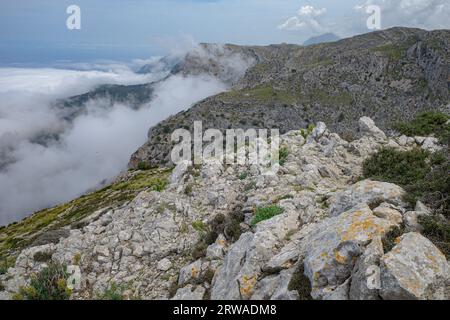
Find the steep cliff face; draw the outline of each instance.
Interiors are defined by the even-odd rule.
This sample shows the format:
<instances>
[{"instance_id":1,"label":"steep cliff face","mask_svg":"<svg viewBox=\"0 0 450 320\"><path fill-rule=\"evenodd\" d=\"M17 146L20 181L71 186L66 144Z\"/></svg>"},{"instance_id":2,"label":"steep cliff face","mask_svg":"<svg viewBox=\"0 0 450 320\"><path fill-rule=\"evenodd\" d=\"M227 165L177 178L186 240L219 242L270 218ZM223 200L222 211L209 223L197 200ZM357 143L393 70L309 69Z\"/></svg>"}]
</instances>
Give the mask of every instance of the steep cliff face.
<instances>
[{"instance_id":1,"label":"steep cliff face","mask_svg":"<svg viewBox=\"0 0 450 320\"><path fill-rule=\"evenodd\" d=\"M228 45L221 49L225 56L241 57L240 61L247 61L250 67L241 74L231 67L233 59L228 59L228 67L220 66L213 58L201 59L199 53L189 57L173 71L185 73L208 72L228 80L232 87L228 92L201 101L187 111L173 116L150 129L148 142L131 157L130 167L135 168L140 161L156 165L169 164L170 132L179 127L192 129L193 121L203 121L204 128L278 128L283 132L323 120L335 131L346 136L355 136L357 129L355 124L360 116L367 115L375 119L381 128L386 129L399 120L410 119L419 112L427 110L449 110L449 51L450 32L445 30L429 32L417 29L395 28L389 30L367 34L336 42L305 47L285 44L262 47L244 47ZM205 45L206 50L211 56L211 46Z\"/></svg>"}]
</instances>

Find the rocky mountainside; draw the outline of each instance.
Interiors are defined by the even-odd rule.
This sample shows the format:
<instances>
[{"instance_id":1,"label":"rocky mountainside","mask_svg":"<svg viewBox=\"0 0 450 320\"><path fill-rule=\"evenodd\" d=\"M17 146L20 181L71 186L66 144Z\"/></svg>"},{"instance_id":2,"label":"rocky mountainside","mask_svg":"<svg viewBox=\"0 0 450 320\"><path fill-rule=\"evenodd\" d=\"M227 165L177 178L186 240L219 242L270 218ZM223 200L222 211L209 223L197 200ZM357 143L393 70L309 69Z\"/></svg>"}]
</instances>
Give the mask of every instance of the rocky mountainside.
<instances>
[{"instance_id":1,"label":"rocky mountainside","mask_svg":"<svg viewBox=\"0 0 450 320\"><path fill-rule=\"evenodd\" d=\"M369 117L359 119L360 138L348 143L320 121L311 131L299 130L289 131L280 138L284 152L278 174L262 174L264 167L243 165L224 165L216 161L208 161L197 167L182 163L172 170L129 171L107 188L36 216L0 231L2 253L15 248L18 255L0 277L0 298L37 298L40 293L35 289L43 275L58 271L57 266L78 266L80 278L71 290L66 289L65 274L56 283L62 297L76 299L138 298L145 299L433 299L450 299L450 263L437 246L421 234L420 217L431 215L430 209L418 201L415 207L404 200L405 190L399 185L362 178L364 160L384 146L400 151L421 150L434 153L442 149L435 137L387 137ZM35 243L17 251L18 242L31 234L34 227L46 230ZM17 230L22 230L22 238L18 237Z\"/></svg>"},{"instance_id":2,"label":"rocky mountainside","mask_svg":"<svg viewBox=\"0 0 450 320\"><path fill-rule=\"evenodd\" d=\"M450 31L444 30L428 32L420 29L394 28L385 31L375 32L332 43L304 46L283 44L260 47L202 45L201 50L188 54L172 71L182 74L197 74L206 72L217 76L231 85L230 91L203 100L188 110L171 117L150 129L148 142L133 155L130 161L130 168L136 168L139 163L146 162L153 166L170 163L170 134L174 129L182 127L192 129L194 121L203 121L203 128L278 128L283 132L307 126L318 121L326 122L331 129L348 138L354 138L357 134L357 120L364 115L372 117L384 131L398 120L412 119L419 112L429 110L449 111L449 67L450 55L449 51Z\"/></svg>"}]
</instances>

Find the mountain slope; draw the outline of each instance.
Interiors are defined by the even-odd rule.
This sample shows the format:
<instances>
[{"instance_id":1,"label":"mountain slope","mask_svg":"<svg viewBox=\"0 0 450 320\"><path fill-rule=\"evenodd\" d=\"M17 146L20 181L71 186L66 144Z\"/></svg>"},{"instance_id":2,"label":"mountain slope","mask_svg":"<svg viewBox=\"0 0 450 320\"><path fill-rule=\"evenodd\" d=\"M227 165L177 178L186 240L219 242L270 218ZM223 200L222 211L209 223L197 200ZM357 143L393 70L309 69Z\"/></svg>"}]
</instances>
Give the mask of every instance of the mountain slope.
<instances>
[{"instance_id":1,"label":"mountain slope","mask_svg":"<svg viewBox=\"0 0 450 320\"><path fill-rule=\"evenodd\" d=\"M275 45L264 47L250 47L228 46L227 49L252 57L254 63L228 92L205 99L186 111L171 117L149 130L149 141L131 157L130 167L134 168L141 162L157 165L170 163L170 134L174 129L182 127L192 129L194 121L203 121L203 128L278 128L283 132L319 121L324 121L335 131L351 138L357 133L356 121L360 116L367 115L375 119L382 129L388 129L395 122L402 119L410 119L419 112L426 110L448 110L449 98L449 54L450 31L446 30L428 32L420 29L395 28L389 30L371 33L335 42L304 47L293 45ZM188 61L183 66L185 72L202 69Z\"/></svg>"}]
</instances>

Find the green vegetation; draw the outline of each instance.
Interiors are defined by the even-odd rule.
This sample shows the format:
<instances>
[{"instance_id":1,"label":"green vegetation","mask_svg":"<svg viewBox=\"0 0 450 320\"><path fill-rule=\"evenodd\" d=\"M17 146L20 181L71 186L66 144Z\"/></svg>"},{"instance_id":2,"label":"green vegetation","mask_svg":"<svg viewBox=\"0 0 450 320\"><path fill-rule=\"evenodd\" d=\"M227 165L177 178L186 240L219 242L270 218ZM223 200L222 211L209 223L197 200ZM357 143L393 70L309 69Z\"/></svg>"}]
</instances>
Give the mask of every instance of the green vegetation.
<instances>
[{"instance_id":1,"label":"green vegetation","mask_svg":"<svg viewBox=\"0 0 450 320\"><path fill-rule=\"evenodd\" d=\"M184 193L189 196L192 195L193 189L193 184L190 184L186 185L186 186L184 190Z\"/></svg>"},{"instance_id":2,"label":"green vegetation","mask_svg":"<svg viewBox=\"0 0 450 320\"><path fill-rule=\"evenodd\" d=\"M382 239L383 249L385 253L390 252L395 246L398 242L398 238L404 234L405 232L405 228L402 224L400 227L396 227L387 233Z\"/></svg>"},{"instance_id":3,"label":"green vegetation","mask_svg":"<svg viewBox=\"0 0 450 320\"><path fill-rule=\"evenodd\" d=\"M151 169L151 165L146 161L140 161L138 164L137 169L140 170L144 171L149 170Z\"/></svg>"},{"instance_id":4,"label":"green vegetation","mask_svg":"<svg viewBox=\"0 0 450 320\"><path fill-rule=\"evenodd\" d=\"M252 181L248 183L244 186L244 191L247 192L256 188L256 182L254 181Z\"/></svg>"},{"instance_id":5,"label":"green vegetation","mask_svg":"<svg viewBox=\"0 0 450 320\"><path fill-rule=\"evenodd\" d=\"M288 290L291 291L297 291L299 295L300 300L312 300L311 294L311 290L312 290L310 282L308 278L304 273L304 265L300 264L299 268L298 268L292 276L292 277L289 284L288 285Z\"/></svg>"},{"instance_id":6,"label":"green vegetation","mask_svg":"<svg viewBox=\"0 0 450 320\"><path fill-rule=\"evenodd\" d=\"M7 270L15 265L15 257L1 256L0 257L0 275L7 273Z\"/></svg>"},{"instance_id":7,"label":"green vegetation","mask_svg":"<svg viewBox=\"0 0 450 320\"><path fill-rule=\"evenodd\" d=\"M207 225L202 221L194 221L192 222L192 226L196 231L200 232L203 232L207 230Z\"/></svg>"},{"instance_id":8,"label":"green vegetation","mask_svg":"<svg viewBox=\"0 0 450 320\"><path fill-rule=\"evenodd\" d=\"M383 54L388 57L391 61L397 61L405 57L406 57L406 48L403 47L395 44L388 44L390 45L385 45L377 47L372 49L373 52L379 52Z\"/></svg>"},{"instance_id":9,"label":"green vegetation","mask_svg":"<svg viewBox=\"0 0 450 320\"><path fill-rule=\"evenodd\" d=\"M280 166L284 166L287 160L288 154L289 156L289 151L287 147L281 147L279 151L279 162Z\"/></svg>"},{"instance_id":10,"label":"green vegetation","mask_svg":"<svg viewBox=\"0 0 450 320\"><path fill-rule=\"evenodd\" d=\"M105 289L106 290L102 293L97 295L97 299L99 300L103 300L107 301L111 300L115 301L129 299L133 300L137 300L140 298L135 296L129 297L125 297L125 291L131 289L131 285L118 285L117 283L113 282Z\"/></svg>"},{"instance_id":11,"label":"green vegetation","mask_svg":"<svg viewBox=\"0 0 450 320\"><path fill-rule=\"evenodd\" d=\"M260 222L270 219L284 212L284 209L276 205L271 206L259 208L256 210L255 215L252 221L251 220L251 225L254 226Z\"/></svg>"},{"instance_id":12,"label":"green vegetation","mask_svg":"<svg viewBox=\"0 0 450 320\"><path fill-rule=\"evenodd\" d=\"M293 199L295 197L292 195L288 194L286 195L280 196L275 198L272 202L274 204L276 204L283 200L289 199Z\"/></svg>"},{"instance_id":13,"label":"green vegetation","mask_svg":"<svg viewBox=\"0 0 450 320\"><path fill-rule=\"evenodd\" d=\"M410 122L404 122L398 123L393 127L402 134L409 136L425 136L434 135L438 138L440 138L442 142L448 145L450 144L450 124L446 124L450 119L450 117L442 113L438 112L425 112L418 115L415 119Z\"/></svg>"},{"instance_id":14,"label":"green vegetation","mask_svg":"<svg viewBox=\"0 0 450 320\"><path fill-rule=\"evenodd\" d=\"M311 134L315 127L315 125L314 124L310 124L306 129L301 129L300 132L304 139L308 139L306 138Z\"/></svg>"},{"instance_id":15,"label":"green vegetation","mask_svg":"<svg viewBox=\"0 0 450 320\"><path fill-rule=\"evenodd\" d=\"M0 256L13 258L20 250L31 244L39 235L52 230L57 230L63 227L71 224L75 226L80 220L101 209L117 206L127 202L135 198L138 193L144 190L149 190L160 191L164 190L168 182L168 176L171 170L154 169L142 172L138 171L131 173L131 177L125 181L116 183L67 203L48 209L40 211L30 216L19 222L11 224L4 228L0 229Z\"/></svg>"},{"instance_id":16,"label":"green vegetation","mask_svg":"<svg viewBox=\"0 0 450 320\"><path fill-rule=\"evenodd\" d=\"M52 256L53 255L49 252L37 252L33 257L34 261L39 262L47 262L51 260Z\"/></svg>"},{"instance_id":17,"label":"green vegetation","mask_svg":"<svg viewBox=\"0 0 450 320\"><path fill-rule=\"evenodd\" d=\"M242 233L240 223L244 221L245 216L242 212L240 207L235 207L228 215L218 214L207 224L203 224L194 228L201 233L200 239L194 247L192 251L192 258L197 259L204 257L206 254L207 247L215 242L220 234L223 234L228 241L233 242L237 241Z\"/></svg>"},{"instance_id":18,"label":"green vegetation","mask_svg":"<svg viewBox=\"0 0 450 320\"><path fill-rule=\"evenodd\" d=\"M427 160L429 153L421 149L416 149L409 151L399 151L393 148L384 148L365 161L363 165L363 173L365 178L371 178L375 180L387 181L404 186L410 186L414 184L419 180L423 180L430 169Z\"/></svg>"},{"instance_id":19,"label":"green vegetation","mask_svg":"<svg viewBox=\"0 0 450 320\"><path fill-rule=\"evenodd\" d=\"M450 160L447 153L439 153L431 154L420 149L415 149L408 151L400 151L386 147L366 160L363 164L363 174L364 178L370 178L376 180L389 182L397 184L403 187L407 192L405 199L413 206L417 200L420 200L435 210L445 215L449 216L450 201L450 177L448 173L450 169Z\"/></svg>"},{"instance_id":20,"label":"green vegetation","mask_svg":"<svg viewBox=\"0 0 450 320\"><path fill-rule=\"evenodd\" d=\"M238 178L240 179L238 180L243 180L247 179L248 175L248 173L246 172L244 172L240 174Z\"/></svg>"},{"instance_id":21,"label":"green vegetation","mask_svg":"<svg viewBox=\"0 0 450 320\"><path fill-rule=\"evenodd\" d=\"M37 274L31 277L30 285L26 287L21 287L18 294L15 295L14 299L19 300L69 300L72 291L67 286L67 280L69 276L66 270L66 266L54 263L50 263L49 266L43 269Z\"/></svg>"},{"instance_id":22,"label":"green vegetation","mask_svg":"<svg viewBox=\"0 0 450 320\"><path fill-rule=\"evenodd\" d=\"M222 98L227 101L234 101L244 99L246 98L259 101L263 103L272 101L276 101L288 104L294 104L298 100L298 96L290 93L287 91L276 89L270 84L266 84L268 85L263 85L250 89L232 90L228 92L222 94Z\"/></svg>"}]
</instances>

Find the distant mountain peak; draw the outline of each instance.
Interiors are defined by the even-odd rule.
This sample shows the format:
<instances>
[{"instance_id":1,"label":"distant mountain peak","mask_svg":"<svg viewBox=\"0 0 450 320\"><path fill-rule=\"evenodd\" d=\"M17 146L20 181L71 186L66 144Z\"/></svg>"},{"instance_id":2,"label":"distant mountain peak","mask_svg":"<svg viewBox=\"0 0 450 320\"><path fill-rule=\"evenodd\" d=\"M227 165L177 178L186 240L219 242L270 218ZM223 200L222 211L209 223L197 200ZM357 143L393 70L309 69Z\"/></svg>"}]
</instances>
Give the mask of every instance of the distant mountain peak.
<instances>
[{"instance_id":1,"label":"distant mountain peak","mask_svg":"<svg viewBox=\"0 0 450 320\"><path fill-rule=\"evenodd\" d=\"M333 33L326 33L321 35L312 37L307 40L302 44L306 46L310 45L322 43L333 42L342 39Z\"/></svg>"}]
</instances>

